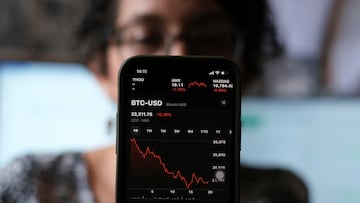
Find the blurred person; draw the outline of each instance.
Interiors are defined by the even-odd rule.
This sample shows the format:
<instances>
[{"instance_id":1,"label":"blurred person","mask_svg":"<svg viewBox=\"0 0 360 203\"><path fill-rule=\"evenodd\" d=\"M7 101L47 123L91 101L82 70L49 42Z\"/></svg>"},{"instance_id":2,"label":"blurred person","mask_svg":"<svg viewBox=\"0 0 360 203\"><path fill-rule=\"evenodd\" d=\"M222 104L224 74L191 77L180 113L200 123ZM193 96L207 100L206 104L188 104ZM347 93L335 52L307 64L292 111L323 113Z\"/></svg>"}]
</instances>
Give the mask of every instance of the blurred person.
<instances>
[{"instance_id":1,"label":"blurred person","mask_svg":"<svg viewBox=\"0 0 360 203\"><path fill-rule=\"evenodd\" d=\"M120 0L92 0L90 8L79 30L79 39L84 46L84 63L94 75L103 89L113 101L117 102L117 78L120 65L126 59L132 56L143 54L166 55L209 55L222 56L233 60L238 63L243 75L242 86L244 94L251 92L257 80L261 75L263 59L266 55L276 53L279 47L277 42L273 25L270 18L265 0L244 0L239 2L218 0ZM115 202L116 159L115 145L106 147L85 152L70 152L52 155L36 154L26 155L15 160L3 169L0 173L0 203L17 202L62 202L111 203ZM290 184L302 185L302 181L293 174L278 169L278 174L291 174L290 181L286 176L276 177L271 172L267 175L254 168L241 167L241 199L251 202L261 202L255 198L264 195L274 195L268 193L273 185L282 180L281 189L290 188L291 192L284 190L277 194L280 198L287 195L305 194L304 187L289 187ZM263 202L285 202L267 199ZM260 187L265 181L270 187ZM296 202L306 202L306 199Z\"/></svg>"}]
</instances>

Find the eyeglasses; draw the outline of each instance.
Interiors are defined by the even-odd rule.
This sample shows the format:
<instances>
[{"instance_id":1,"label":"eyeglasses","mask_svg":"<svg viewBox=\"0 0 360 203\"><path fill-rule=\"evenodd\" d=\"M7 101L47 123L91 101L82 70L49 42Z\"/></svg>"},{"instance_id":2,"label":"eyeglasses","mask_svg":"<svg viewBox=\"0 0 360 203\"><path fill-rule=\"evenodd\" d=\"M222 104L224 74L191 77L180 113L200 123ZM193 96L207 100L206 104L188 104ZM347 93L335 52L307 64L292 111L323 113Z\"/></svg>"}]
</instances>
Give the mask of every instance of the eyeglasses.
<instances>
[{"instance_id":1,"label":"eyeglasses","mask_svg":"<svg viewBox=\"0 0 360 203\"><path fill-rule=\"evenodd\" d=\"M171 35L162 24L154 23L140 23L126 26L115 31L113 37L115 44L121 48L126 48L133 54L168 54L174 43L180 40L187 45L186 47L189 54L198 55L221 55L230 56L234 53L237 39L235 29L230 25L226 23L210 22L186 29L187 31L175 36Z\"/></svg>"}]
</instances>

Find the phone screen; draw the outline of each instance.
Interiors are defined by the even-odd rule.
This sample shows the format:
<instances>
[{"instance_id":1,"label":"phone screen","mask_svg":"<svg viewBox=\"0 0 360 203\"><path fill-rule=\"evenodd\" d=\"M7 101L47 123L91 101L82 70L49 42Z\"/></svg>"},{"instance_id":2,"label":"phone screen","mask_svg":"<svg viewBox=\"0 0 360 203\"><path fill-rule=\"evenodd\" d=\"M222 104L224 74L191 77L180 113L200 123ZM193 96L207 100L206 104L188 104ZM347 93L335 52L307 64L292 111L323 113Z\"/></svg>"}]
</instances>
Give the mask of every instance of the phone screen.
<instances>
[{"instance_id":1,"label":"phone screen","mask_svg":"<svg viewBox=\"0 0 360 203\"><path fill-rule=\"evenodd\" d=\"M213 203L236 202L239 191L238 184L238 175L240 155L240 76L236 66L228 60L220 58L198 57L134 57L125 62L122 68L119 79L118 138L117 154L118 158L117 173L117 202L204 202Z\"/></svg>"}]
</instances>

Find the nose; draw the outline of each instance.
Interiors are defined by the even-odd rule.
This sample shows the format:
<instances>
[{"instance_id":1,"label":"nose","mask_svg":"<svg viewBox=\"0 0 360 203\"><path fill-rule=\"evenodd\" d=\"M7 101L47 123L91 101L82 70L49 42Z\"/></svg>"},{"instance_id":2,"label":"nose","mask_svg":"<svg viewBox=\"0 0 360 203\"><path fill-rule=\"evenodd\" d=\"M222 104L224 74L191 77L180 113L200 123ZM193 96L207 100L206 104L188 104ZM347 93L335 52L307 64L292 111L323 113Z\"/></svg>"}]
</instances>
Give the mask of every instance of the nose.
<instances>
[{"instance_id":1,"label":"nose","mask_svg":"<svg viewBox=\"0 0 360 203\"><path fill-rule=\"evenodd\" d=\"M172 40L172 42L168 44L166 51L166 54L171 55L179 56L183 55L187 55L189 54L189 50L188 45L185 40L181 39L182 38L179 38Z\"/></svg>"}]
</instances>

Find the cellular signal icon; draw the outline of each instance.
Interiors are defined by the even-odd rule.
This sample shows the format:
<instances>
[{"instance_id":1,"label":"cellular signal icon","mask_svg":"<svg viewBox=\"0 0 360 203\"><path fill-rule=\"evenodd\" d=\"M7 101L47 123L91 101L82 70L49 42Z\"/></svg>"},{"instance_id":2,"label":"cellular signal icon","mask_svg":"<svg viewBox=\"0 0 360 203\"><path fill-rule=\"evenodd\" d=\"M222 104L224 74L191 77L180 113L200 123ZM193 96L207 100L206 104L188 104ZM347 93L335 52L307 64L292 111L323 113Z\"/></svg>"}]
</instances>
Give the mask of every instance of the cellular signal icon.
<instances>
[{"instance_id":1,"label":"cellular signal icon","mask_svg":"<svg viewBox=\"0 0 360 203\"><path fill-rule=\"evenodd\" d=\"M211 76L218 75L222 72L220 71L213 71L209 72L210 77Z\"/></svg>"}]
</instances>

